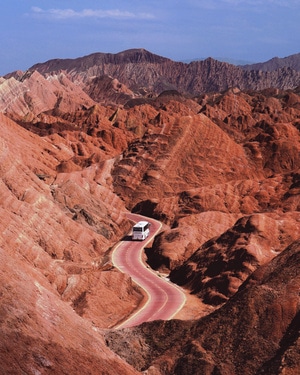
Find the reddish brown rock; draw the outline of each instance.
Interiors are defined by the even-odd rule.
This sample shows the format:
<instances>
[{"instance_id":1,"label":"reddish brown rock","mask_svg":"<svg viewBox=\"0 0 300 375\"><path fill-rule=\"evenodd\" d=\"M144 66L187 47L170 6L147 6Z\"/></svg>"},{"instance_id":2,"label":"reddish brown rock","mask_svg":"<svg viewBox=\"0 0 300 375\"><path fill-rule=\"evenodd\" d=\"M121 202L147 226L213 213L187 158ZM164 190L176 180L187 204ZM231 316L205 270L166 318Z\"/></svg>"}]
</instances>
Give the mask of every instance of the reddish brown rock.
<instances>
[{"instance_id":1,"label":"reddish brown rock","mask_svg":"<svg viewBox=\"0 0 300 375\"><path fill-rule=\"evenodd\" d=\"M87 92L90 97L98 103L102 103L104 105L111 103L125 104L130 100L136 97L136 95L133 91L129 89L115 78L110 77L105 75L101 75L103 76L91 78L85 86L85 92Z\"/></svg>"},{"instance_id":2,"label":"reddish brown rock","mask_svg":"<svg viewBox=\"0 0 300 375\"><path fill-rule=\"evenodd\" d=\"M16 251L32 266L48 279L49 285L60 295L62 299L75 305L79 297L87 293L96 294L100 288L103 298L109 296L105 303L108 307L100 313L95 298L85 306L84 312L99 326L113 325L124 317L124 311L131 311L142 300L142 294L132 292L132 287L129 278L120 277L117 271L112 270L102 271L102 267L110 260L106 255L109 248L129 230L130 224L125 216L126 210L122 202L112 191L110 187L109 160L101 166L94 166L81 171L69 173L56 173L57 165L73 156L72 148L61 137L41 138L25 130L1 114L0 126L1 130L1 218L0 222L1 234L1 248L9 254ZM120 283L121 278L125 287L115 293L110 290Z\"/></svg>"},{"instance_id":3,"label":"reddish brown rock","mask_svg":"<svg viewBox=\"0 0 300 375\"><path fill-rule=\"evenodd\" d=\"M201 186L216 185L234 180L240 180L264 176L254 168L254 164L241 146L231 140L229 136L205 116L201 115L180 117L175 116L166 124L159 134L147 134L139 145L132 145L136 150L129 149L112 173L115 178L115 188L117 192L127 191L123 195L130 199L130 208L138 202L148 198L159 200L163 198L178 196L181 192ZM168 219L169 223L174 220L174 213ZM128 171L124 165L132 165ZM135 173L137 168L139 176ZM163 202L167 204L167 199Z\"/></svg>"},{"instance_id":4,"label":"reddish brown rock","mask_svg":"<svg viewBox=\"0 0 300 375\"><path fill-rule=\"evenodd\" d=\"M250 275L259 267L269 262L289 244L300 237L300 216L298 212L280 215L268 214L270 215L257 214L242 218L231 228L220 236L211 239L201 247L183 264L172 271L170 275L171 281L183 285L203 299L205 303L215 305L220 305L234 295L245 280Z\"/></svg>"},{"instance_id":5,"label":"reddish brown rock","mask_svg":"<svg viewBox=\"0 0 300 375\"><path fill-rule=\"evenodd\" d=\"M287 105L288 100L284 93L270 90L262 94L247 94L239 92L207 96L202 112L210 116L229 137L228 152L223 152L223 158L218 161L214 157L214 151L221 156L222 151L216 143L216 134L220 134L221 142L225 150L227 138L222 138L220 133L212 132L213 141L208 137L204 141L203 130L197 134L198 129L188 132L187 127L194 129L192 123L186 122L186 127L175 133L165 134L167 143L164 147L164 155L160 156L161 151L152 144L152 163L143 162L142 183L135 189L128 175L117 187L120 191L124 189L131 198L130 203L135 199L141 200L134 209L139 212L147 212L163 220L174 228L161 235L154 244L153 248L149 251L150 263L158 267L163 264L171 269L183 259L181 254L190 254L190 247L185 239L187 228L181 228L178 224L183 217L209 211L220 212L240 216L261 213L297 211L299 207L299 132L297 119L290 113L290 109ZM230 172L228 161L232 160L232 150L237 149L243 144L244 160L242 157L240 173L235 165ZM259 115L255 108L259 102L262 107L268 102L269 111ZM176 147L183 137L185 146L182 156ZM136 155L130 154L130 162L133 166L139 149L135 143ZM208 102L215 111L223 110L220 117L214 112L208 112ZM167 142L169 136L176 141L173 154L172 142ZM225 112L231 114L235 107L237 112L235 116L225 116ZM174 127L176 120L169 118L169 127ZM292 101L294 108L299 99L295 98ZM202 127L208 131L208 127L204 121ZM122 175L122 170L117 168L118 176ZM253 173L251 178L246 177L246 173ZM287 123L278 123L279 117ZM177 187L178 181L182 181L182 186ZM164 158L168 158L167 164L163 164ZM220 174L215 174L219 165ZM168 182L175 191L171 192ZM126 179L131 182L130 189ZM205 168L201 169L200 160ZM207 144L211 147L208 153ZM198 185L191 189L192 184ZM206 227L205 221L201 227ZM221 167L223 162L227 166ZM146 144L149 149L150 142ZM167 248L172 248L171 253ZM286 220L288 226L289 217ZM127 163L126 159L121 162ZM151 199L147 200L148 195Z\"/></svg>"},{"instance_id":6,"label":"reddish brown rock","mask_svg":"<svg viewBox=\"0 0 300 375\"><path fill-rule=\"evenodd\" d=\"M96 103L87 95L83 92L81 88L73 83L63 74L59 73L46 78L36 71L27 72L22 75L18 74L0 82L0 92L1 98L0 111L17 120L36 122L39 114L49 111L55 111L59 113L75 111L83 106L91 106Z\"/></svg>"},{"instance_id":7,"label":"reddish brown rock","mask_svg":"<svg viewBox=\"0 0 300 375\"><path fill-rule=\"evenodd\" d=\"M81 61L86 72L71 71L68 63L64 72L43 76L37 72L19 73L0 79L0 87L4 114L0 115L0 138L1 252L1 288L4 344L2 366L6 366L14 360L23 372L60 372L63 366L68 373L76 372L74 358L78 359L79 368L95 373L94 363L104 372L116 362L117 373L134 371L106 350L100 328L111 328L137 308L144 296L127 276L114 269L110 259L111 248L130 230L131 224L124 216L129 209L163 220L163 230L147 251L148 263L165 272L171 271L171 278L199 297L199 304L190 305L191 296L180 316L184 319L208 316L198 321L156 322L115 336L114 348L131 350L122 355L140 371L165 374L200 373L230 375L297 371L298 347L298 279L295 265L298 261L298 241L291 245L299 236L300 181L299 164L299 90L289 91L270 89L259 92L243 92L235 87L223 93L204 94L194 99L185 97L155 73L154 66L169 68L170 61L134 51L103 61L117 72L122 72L121 61L134 65L137 59L140 66L132 73L131 90L124 86L126 76L125 72L118 81L115 76L102 78L93 61ZM189 87L203 90L200 65L210 69L210 78L222 79L215 75L220 65L211 59L202 64L190 64L188 69L195 75ZM149 85L141 90L136 80L150 60ZM181 75L184 64L180 64L170 73L178 75L177 83L184 86L186 77ZM127 95L131 100L118 107L113 101L125 100ZM106 97L110 103L105 106L94 102ZM157 96L153 92L167 86L168 90ZM290 71L283 79L285 85L293 75ZM121 344L125 333L128 340L130 346ZM93 101L82 89L89 88ZM42 300L47 302L41 307L36 301ZM87 351L81 347L89 340ZM275 75L269 75L270 83Z\"/></svg>"},{"instance_id":8,"label":"reddish brown rock","mask_svg":"<svg viewBox=\"0 0 300 375\"><path fill-rule=\"evenodd\" d=\"M221 213L216 211L207 211L200 214L192 214L179 219L176 228L167 230L165 230L155 238L154 242L151 248L146 250L148 262L153 269L160 268L164 265L167 270L172 270L180 265L194 253L198 249L199 245L216 236L221 234L234 224L239 215Z\"/></svg>"},{"instance_id":9,"label":"reddish brown rock","mask_svg":"<svg viewBox=\"0 0 300 375\"><path fill-rule=\"evenodd\" d=\"M260 66L249 71L243 68L209 58L203 61L194 61L188 64L180 62L175 62L167 58L156 55L144 49L133 49L114 54L97 53L74 59L55 59L42 63L36 64L29 70L36 70L46 75L63 71L71 80L84 83L89 82L91 77L109 76L119 80L123 84L136 93L146 95L153 92L158 94L165 90L177 90L194 96L207 92L221 92L233 87L238 87L243 90L260 90L271 87L283 89L296 88L300 83L299 63L294 63L291 59L285 64L269 71L259 70ZM294 59L299 60L296 54Z\"/></svg>"},{"instance_id":10,"label":"reddish brown rock","mask_svg":"<svg viewBox=\"0 0 300 375\"><path fill-rule=\"evenodd\" d=\"M1 336L0 351L1 373L6 374L33 373L43 374L56 373L81 374L85 372L91 374L139 374L131 367L115 355L106 347L102 332L86 319L80 318L68 303L62 302L59 295L51 286L47 280L38 269L34 268L21 252L9 252L1 247L0 252L0 262L1 266L0 277L1 288L0 293L1 300L0 309L1 320L0 324Z\"/></svg>"},{"instance_id":11,"label":"reddish brown rock","mask_svg":"<svg viewBox=\"0 0 300 375\"><path fill-rule=\"evenodd\" d=\"M279 374L297 374L299 370L299 294L300 281L298 269L300 258L300 242L296 241L271 261L254 272L234 296L223 306L208 316L196 321L185 322L176 320L174 321L145 323L139 327L116 332L107 333L107 339L111 348L139 370L147 370L147 374L204 374L211 375L215 374L226 375ZM125 341L128 349L124 351ZM139 344L135 338L139 336Z\"/></svg>"}]
</instances>

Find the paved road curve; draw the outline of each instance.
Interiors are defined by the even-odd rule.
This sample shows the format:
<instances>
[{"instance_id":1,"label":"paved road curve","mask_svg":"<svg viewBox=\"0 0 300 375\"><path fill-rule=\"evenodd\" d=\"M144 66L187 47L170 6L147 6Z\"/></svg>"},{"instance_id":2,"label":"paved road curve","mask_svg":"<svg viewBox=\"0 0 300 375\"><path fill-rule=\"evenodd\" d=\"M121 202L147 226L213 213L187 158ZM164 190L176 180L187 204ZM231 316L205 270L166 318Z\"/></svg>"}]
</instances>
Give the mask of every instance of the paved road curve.
<instances>
[{"instance_id":1,"label":"paved road curve","mask_svg":"<svg viewBox=\"0 0 300 375\"><path fill-rule=\"evenodd\" d=\"M132 279L144 289L148 295L148 300L144 306L128 319L116 328L123 328L138 325L143 322L157 320L161 319L166 320L171 319L183 306L185 302L185 294L176 286L163 278L159 277L154 271L146 267L142 259L143 249L147 244L161 228L161 224L157 221L152 219L133 214L128 214L129 218L136 222L140 220L146 220L151 223L150 232L150 236L144 241L131 241L131 238L127 241L122 241L113 252L112 256L112 260L115 266L122 272L130 275Z\"/></svg>"}]
</instances>

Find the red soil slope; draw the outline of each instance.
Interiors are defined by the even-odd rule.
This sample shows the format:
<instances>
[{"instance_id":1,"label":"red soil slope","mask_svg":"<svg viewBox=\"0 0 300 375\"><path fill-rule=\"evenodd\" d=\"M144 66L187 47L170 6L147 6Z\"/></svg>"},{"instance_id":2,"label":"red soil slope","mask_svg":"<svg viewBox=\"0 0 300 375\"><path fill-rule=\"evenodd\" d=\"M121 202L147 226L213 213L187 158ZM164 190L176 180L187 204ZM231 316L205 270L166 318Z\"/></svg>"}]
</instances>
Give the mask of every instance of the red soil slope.
<instances>
[{"instance_id":1,"label":"red soil slope","mask_svg":"<svg viewBox=\"0 0 300 375\"><path fill-rule=\"evenodd\" d=\"M186 322L177 320L173 321L146 323L133 329L107 333L108 344L120 355L139 370L147 370L149 374L179 375L186 374L218 374L222 375L283 374L294 375L299 373L300 348L299 333L299 294L300 280L299 273L300 251L300 242L296 241L273 260L253 273L237 294L222 307L208 316L199 320ZM138 344L135 337L139 337Z\"/></svg>"},{"instance_id":2,"label":"red soil slope","mask_svg":"<svg viewBox=\"0 0 300 375\"><path fill-rule=\"evenodd\" d=\"M14 364L14 372L57 372L75 373L84 367L92 373L111 371L114 365L119 373L135 373L133 369L105 348L102 329L112 327L127 316L141 303L143 295L130 279L113 268L110 261L110 250L128 231L132 225L126 218L127 210L147 214L163 221L164 229L147 250L148 263L157 269L170 273L170 277L207 306L206 312L217 310L202 320L187 322L156 322L116 336L113 348L119 352L124 334L128 335L129 350L123 356L140 371L149 368L149 373L253 374L274 369L274 373L297 371L298 348L299 282L297 277L300 199L299 154L300 104L299 91L266 90L261 92L241 92L235 89L190 99L170 90L156 97L146 94L123 105L102 106L90 97L64 75L45 77L35 72L23 75L18 73L0 82L2 113L0 117L0 197L1 299L2 367ZM108 79L102 86L122 93L131 91ZM89 81L91 93L98 88ZM205 315L196 311L195 316Z\"/></svg>"}]
</instances>

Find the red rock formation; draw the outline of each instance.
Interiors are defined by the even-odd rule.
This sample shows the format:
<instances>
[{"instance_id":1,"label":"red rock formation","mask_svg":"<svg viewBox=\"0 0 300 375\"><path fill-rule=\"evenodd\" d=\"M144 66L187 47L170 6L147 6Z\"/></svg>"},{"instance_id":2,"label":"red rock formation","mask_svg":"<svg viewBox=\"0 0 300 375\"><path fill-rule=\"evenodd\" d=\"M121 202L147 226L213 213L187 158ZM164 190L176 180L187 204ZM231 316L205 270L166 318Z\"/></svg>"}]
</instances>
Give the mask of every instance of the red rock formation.
<instances>
[{"instance_id":1,"label":"red rock formation","mask_svg":"<svg viewBox=\"0 0 300 375\"><path fill-rule=\"evenodd\" d=\"M0 223L1 233L1 249L9 254L17 252L21 258L43 275L60 298L77 306L79 298L86 300L85 307L80 310L80 315L87 315L99 326L115 325L128 312L132 311L132 306L138 304L143 295L132 291L131 281L106 265L109 259L105 254L111 246L121 238L131 227L125 216L126 211L122 202L112 191L110 186L109 161L73 173L57 173L56 169L64 160L68 160L73 154L72 148L60 137L41 138L25 130L4 116L0 114L1 140L1 218ZM104 298L109 297L105 303L107 307L99 313L99 303L95 298L100 294ZM114 293L110 290L122 281L123 287Z\"/></svg>"},{"instance_id":2,"label":"red rock formation","mask_svg":"<svg viewBox=\"0 0 300 375\"><path fill-rule=\"evenodd\" d=\"M0 281L1 285L0 324L1 335L0 350L1 374L37 373L42 374L80 374L84 373L95 374L139 374L131 367L115 355L106 347L102 332L89 321L80 317L69 304L61 301L59 294L51 286L40 270L33 267L29 258L29 251L26 259L23 254L15 246L12 252L0 246ZM31 249L32 254L35 249Z\"/></svg>"},{"instance_id":3,"label":"red rock formation","mask_svg":"<svg viewBox=\"0 0 300 375\"><path fill-rule=\"evenodd\" d=\"M102 75L103 76L91 78L89 83L85 84L85 90L89 95L92 99L99 103L102 103L106 105L109 103L115 103L124 104L136 96L133 91L128 89L125 85L121 83L116 79L108 76Z\"/></svg>"},{"instance_id":4,"label":"red rock formation","mask_svg":"<svg viewBox=\"0 0 300 375\"><path fill-rule=\"evenodd\" d=\"M2 99L0 103L0 111L5 114L16 120L22 120L28 122L36 122L39 114L54 110L59 113L68 112L73 112L83 106L91 106L95 104L91 98L83 92L81 88L73 83L62 74L51 75L47 79L36 71L24 73L21 77L19 73L0 83L0 95Z\"/></svg>"},{"instance_id":5,"label":"red rock formation","mask_svg":"<svg viewBox=\"0 0 300 375\"><path fill-rule=\"evenodd\" d=\"M140 144L133 144L113 171L115 178L115 189L119 192L126 188L126 195L130 202L130 207L134 206L137 202L147 198L158 199L175 196L188 189L237 180L259 177L259 172L254 169L254 165L241 146L233 142L230 137L204 115L180 117L182 116L170 118L168 124L164 124L159 133L146 135ZM174 221L174 213L167 218L169 222ZM130 164L130 168L125 167ZM130 174L134 175L133 179Z\"/></svg>"},{"instance_id":6,"label":"red rock formation","mask_svg":"<svg viewBox=\"0 0 300 375\"><path fill-rule=\"evenodd\" d=\"M158 94L165 90L175 89L181 92L197 95L207 92L223 91L236 86L243 90L247 89L260 90L271 87L285 89L296 88L300 82L300 72L284 66L274 71L250 70L245 69L209 58L203 61L195 61L188 64L171 60L151 53L143 49L135 49L113 54L97 53L75 59L56 59L34 65L30 70L36 70L45 75L64 71L72 81L81 82L89 82L91 77L112 76L137 94L147 94L153 92Z\"/></svg>"},{"instance_id":7,"label":"red rock formation","mask_svg":"<svg viewBox=\"0 0 300 375\"><path fill-rule=\"evenodd\" d=\"M9 261L1 263L0 297L6 296L1 306L5 320L1 327L5 339L2 353L10 353L1 358L3 369L15 358L16 371L59 372L66 366L68 373L77 373L70 352L90 373L96 373L93 361L103 372L116 361L117 373L134 371L105 348L100 328L112 327L137 307L144 297L130 279L113 268L109 258L111 248L132 226L125 216L126 209L148 214L164 221L163 230L147 251L148 263L171 274L171 278L210 305L195 315L200 316L220 308L203 320L187 323L176 321L141 326L141 330L128 331L132 344L139 352L124 356L140 370L149 368L149 373L190 373L251 374L271 368L280 373L280 367L296 369L299 330L297 324L297 299L293 287L298 285L295 265L298 260L298 241L291 245L299 236L299 164L299 128L300 107L299 90L289 91L270 89L259 92L241 92L237 87L223 93L205 94L193 99L182 96L166 79L172 63L142 50L116 56L102 56L99 73L103 67L122 73L120 81L98 75L97 55L82 61L80 70L70 60L60 74L16 73L0 80L1 99L0 134L1 256ZM204 89L199 63L188 65L189 75L180 75L187 65L179 63L172 72L180 84L195 88ZM228 67L207 59L202 65L210 69L209 77L216 86L221 78L217 72ZM104 105L94 102L103 98L107 91L109 102L131 98L124 106ZM169 90L156 97L152 92L166 86ZM131 71L131 79L123 72L124 60ZM147 72L142 90L140 84L146 66ZM88 352L81 348L85 340L89 340ZM194 306L184 318L192 317ZM18 347L16 337L26 346ZM153 67L163 69L160 76ZM63 323L71 327L68 335ZM274 75L265 75L273 83ZM41 308L37 301L47 301ZM125 78L131 90L124 86ZM83 86L93 98L83 92Z\"/></svg>"},{"instance_id":8,"label":"red rock formation","mask_svg":"<svg viewBox=\"0 0 300 375\"><path fill-rule=\"evenodd\" d=\"M188 288L194 294L199 295L206 303L214 305L219 305L233 296L244 281L259 267L269 262L281 252L289 244L300 237L300 216L298 212L279 215L265 214L258 214L243 218L237 221L235 225L220 236L208 241L201 247L182 265L172 271L170 275L170 280Z\"/></svg>"},{"instance_id":9,"label":"red rock formation","mask_svg":"<svg viewBox=\"0 0 300 375\"><path fill-rule=\"evenodd\" d=\"M234 296L223 306L208 316L196 321L183 322L177 321L145 323L139 327L116 332L109 332L106 337L110 347L140 371L146 371L150 374L200 374L240 375L265 374L299 374L299 294L300 280L299 276L300 246L299 240L291 245L271 261L254 272ZM123 350L125 341L127 349ZM139 336L139 344L135 338Z\"/></svg>"},{"instance_id":10,"label":"red rock formation","mask_svg":"<svg viewBox=\"0 0 300 375\"><path fill-rule=\"evenodd\" d=\"M299 206L298 184L299 150L299 134L296 113L299 96L294 97L292 102L293 110L286 104L287 98L284 93L266 92L268 96L230 93L206 98L201 111L210 117L220 128L207 127L208 121L195 114L193 120L199 121L199 125L188 120L182 126L176 119L176 113L173 109L173 118L164 118L164 129L177 129L177 133L173 130L169 134L165 132L163 156L158 146L150 142L150 137L144 137L146 142L143 147L134 143L135 153L129 152L130 160L123 158L122 165L128 164L135 165L135 160L139 160L142 179L135 189L130 178L130 170L126 170L126 178L122 180L122 168L117 169L116 189L130 189L130 203L140 200L135 210L143 211L152 206L150 212L176 228L159 237L150 252L158 267L160 259L172 269L178 262L179 253L191 254L187 240L180 246L181 238L187 238L187 227L178 226L179 219L187 215L198 215L202 212L212 211L240 215L277 211L297 211ZM151 149L152 158L150 162L145 157L141 158L142 150ZM233 150L241 150L240 164L233 161ZM269 102L269 112L256 110L258 101L263 108ZM178 151L179 140L185 145L184 149ZM210 225L203 222L201 228ZM167 248L173 249L172 256ZM193 242L193 236L199 237L194 234L189 241ZM232 160L234 165L228 169ZM151 197L151 201L147 201L146 197ZM124 196L129 196L128 190ZM162 111L158 108L160 116ZM171 239L169 244L167 238ZM168 142L169 137L172 141Z\"/></svg>"}]
</instances>

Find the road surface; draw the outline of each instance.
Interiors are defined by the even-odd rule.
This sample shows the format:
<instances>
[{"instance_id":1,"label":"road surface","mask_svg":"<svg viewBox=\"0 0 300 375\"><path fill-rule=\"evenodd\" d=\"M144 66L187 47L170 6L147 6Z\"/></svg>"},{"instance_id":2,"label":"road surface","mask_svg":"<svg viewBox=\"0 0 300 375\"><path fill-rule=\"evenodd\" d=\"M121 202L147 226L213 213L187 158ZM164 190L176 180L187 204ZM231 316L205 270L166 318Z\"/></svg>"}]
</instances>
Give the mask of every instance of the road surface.
<instances>
[{"instance_id":1,"label":"road surface","mask_svg":"<svg viewBox=\"0 0 300 375\"><path fill-rule=\"evenodd\" d=\"M132 241L129 235L127 241L123 241L117 246L113 252L112 257L113 264L122 272L128 274L141 287L147 292L148 299L144 306L116 328L122 328L135 326L147 321L160 320L169 320L182 308L185 302L185 295L179 288L164 278L158 276L158 274L149 268L147 268L142 259L143 249L153 238L160 229L162 225L158 221L133 214L128 214L128 217L135 222L142 220L146 220L151 223L150 232L150 236L144 241Z\"/></svg>"}]
</instances>

